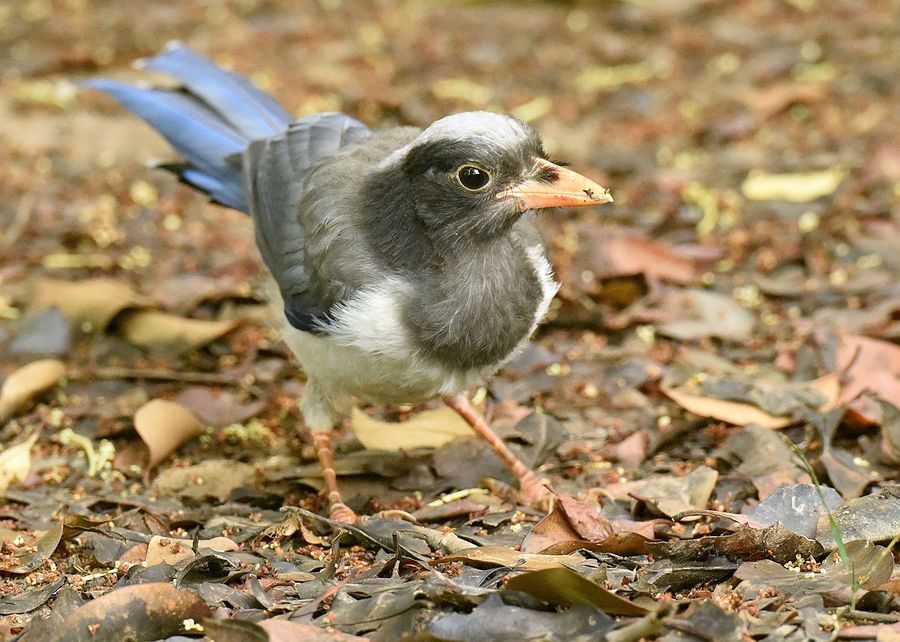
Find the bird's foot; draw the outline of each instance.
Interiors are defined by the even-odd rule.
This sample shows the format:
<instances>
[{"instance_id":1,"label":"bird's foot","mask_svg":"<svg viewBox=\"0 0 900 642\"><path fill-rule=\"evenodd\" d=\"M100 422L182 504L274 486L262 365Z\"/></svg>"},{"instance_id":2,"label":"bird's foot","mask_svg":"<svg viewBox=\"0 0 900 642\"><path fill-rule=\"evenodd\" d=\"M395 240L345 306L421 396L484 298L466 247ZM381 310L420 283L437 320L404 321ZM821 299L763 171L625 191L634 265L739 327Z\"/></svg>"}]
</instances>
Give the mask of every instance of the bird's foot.
<instances>
[{"instance_id":1,"label":"bird's foot","mask_svg":"<svg viewBox=\"0 0 900 642\"><path fill-rule=\"evenodd\" d=\"M520 488L519 495L519 499L522 503L542 511L548 512L552 507L555 496L549 486L549 482L537 476L533 471L530 470L519 479Z\"/></svg>"},{"instance_id":2,"label":"bird's foot","mask_svg":"<svg viewBox=\"0 0 900 642\"><path fill-rule=\"evenodd\" d=\"M331 520L351 525L355 525L360 521L360 517L355 512L342 502L336 502L331 504L329 516Z\"/></svg>"}]
</instances>

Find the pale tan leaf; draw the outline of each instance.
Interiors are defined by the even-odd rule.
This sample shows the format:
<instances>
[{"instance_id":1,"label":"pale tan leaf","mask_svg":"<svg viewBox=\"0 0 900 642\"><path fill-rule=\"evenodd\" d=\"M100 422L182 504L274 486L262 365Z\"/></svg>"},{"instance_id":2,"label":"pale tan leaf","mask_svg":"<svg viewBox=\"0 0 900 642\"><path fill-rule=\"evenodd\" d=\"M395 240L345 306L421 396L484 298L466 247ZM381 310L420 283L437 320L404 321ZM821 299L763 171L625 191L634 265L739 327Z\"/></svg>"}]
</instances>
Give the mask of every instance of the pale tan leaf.
<instances>
[{"instance_id":1,"label":"pale tan leaf","mask_svg":"<svg viewBox=\"0 0 900 642\"><path fill-rule=\"evenodd\" d=\"M193 541L189 539L181 539L154 535L148 543L144 566L152 566L156 564L163 563L174 565L182 561L195 557L193 550ZM240 547L232 540L223 536L213 538L198 540L198 548L205 548L220 552L237 551Z\"/></svg>"},{"instance_id":2,"label":"pale tan leaf","mask_svg":"<svg viewBox=\"0 0 900 642\"><path fill-rule=\"evenodd\" d=\"M494 545L483 546L464 549L442 558L438 562L462 561L476 567L514 567L518 570L537 570L560 567L567 563L572 564L578 564L583 562L584 558L577 554L559 555L551 555L521 552L509 547Z\"/></svg>"},{"instance_id":3,"label":"pale tan leaf","mask_svg":"<svg viewBox=\"0 0 900 642\"><path fill-rule=\"evenodd\" d=\"M31 450L38 438L38 434L34 434L24 441L8 448L0 453L0 497L4 494L11 483L20 483L25 480L31 468Z\"/></svg>"},{"instance_id":4,"label":"pale tan leaf","mask_svg":"<svg viewBox=\"0 0 900 642\"><path fill-rule=\"evenodd\" d=\"M368 449L395 450L405 450L417 448L439 447L461 436L469 436L473 434L468 424L454 411L448 407L442 407L437 409L424 411L405 421L397 423L383 422L369 417L358 409L354 408L352 416L352 427L360 442Z\"/></svg>"},{"instance_id":5,"label":"pale tan leaf","mask_svg":"<svg viewBox=\"0 0 900 642\"><path fill-rule=\"evenodd\" d=\"M6 421L22 406L34 397L56 385L65 376L65 365L60 361L53 359L44 359L32 362L18 369L8 376L0 390L0 423Z\"/></svg>"},{"instance_id":6,"label":"pale tan leaf","mask_svg":"<svg viewBox=\"0 0 900 642\"><path fill-rule=\"evenodd\" d=\"M148 448L150 456L149 467L154 467L185 442L203 432L205 426L191 411L176 403L160 399L150 401L137 410L134 419L135 429Z\"/></svg>"},{"instance_id":7,"label":"pale tan leaf","mask_svg":"<svg viewBox=\"0 0 900 642\"><path fill-rule=\"evenodd\" d=\"M793 202L808 202L833 193L844 179L846 175L846 171L840 168L831 168L826 170L797 173L771 174L760 172L751 172L742 184L742 191L745 197L751 200L781 200Z\"/></svg>"},{"instance_id":8,"label":"pale tan leaf","mask_svg":"<svg viewBox=\"0 0 900 642\"><path fill-rule=\"evenodd\" d=\"M725 400L694 394L681 390L663 386L662 391L682 408L697 415L715 419L739 426L754 424L767 428L774 429L786 427L794 421L791 417L778 416L770 414L751 404ZM837 374L831 373L812 381L809 385L827 399L818 409L824 413L834 407L837 402L840 391L840 380Z\"/></svg>"},{"instance_id":9,"label":"pale tan leaf","mask_svg":"<svg viewBox=\"0 0 900 642\"><path fill-rule=\"evenodd\" d=\"M116 315L127 308L143 306L148 304L148 300L133 291L129 285L115 280L104 278L98 278L79 282L71 282L53 279L44 279L38 282L32 297L30 310L37 311L54 306L58 308L74 327L87 331L99 331L104 329Z\"/></svg>"},{"instance_id":10,"label":"pale tan leaf","mask_svg":"<svg viewBox=\"0 0 900 642\"><path fill-rule=\"evenodd\" d=\"M120 324L123 335L129 342L142 348L172 352L181 352L208 344L233 330L238 324L238 320L205 320L191 319L153 310L139 310L125 314Z\"/></svg>"}]
</instances>

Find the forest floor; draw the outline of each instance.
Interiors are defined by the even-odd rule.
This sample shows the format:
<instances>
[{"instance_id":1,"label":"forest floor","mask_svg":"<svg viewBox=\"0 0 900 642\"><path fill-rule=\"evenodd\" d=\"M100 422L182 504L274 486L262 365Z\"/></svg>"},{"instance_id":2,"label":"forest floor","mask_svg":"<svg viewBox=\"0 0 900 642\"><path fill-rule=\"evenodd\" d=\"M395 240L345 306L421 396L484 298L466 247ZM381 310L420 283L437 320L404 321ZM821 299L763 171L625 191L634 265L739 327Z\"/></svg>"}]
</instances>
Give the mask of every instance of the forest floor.
<instances>
[{"instance_id":1,"label":"forest floor","mask_svg":"<svg viewBox=\"0 0 900 642\"><path fill-rule=\"evenodd\" d=\"M900 640L900 576L893 547L900 532L900 3L803 0L564 2L388 2L23 0L0 8L0 516L0 640L402 640L717 640ZM271 325L262 295L263 275L248 217L215 206L146 162L174 158L163 141L108 99L75 86L87 77L147 78L128 65L176 38L249 77L297 115L341 109L374 126L423 125L454 111L485 109L513 113L539 130L551 155L613 190L614 206L548 213L540 220L562 289L535 341L473 397L498 432L551 482L558 498L550 515L518 504L500 460L441 407L364 407L338 441L337 467L351 506L364 513L400 508L418 522L376 519L342 529L326 520L315 457L296 405L305 379Z\"/></svg>"}]
</instances>

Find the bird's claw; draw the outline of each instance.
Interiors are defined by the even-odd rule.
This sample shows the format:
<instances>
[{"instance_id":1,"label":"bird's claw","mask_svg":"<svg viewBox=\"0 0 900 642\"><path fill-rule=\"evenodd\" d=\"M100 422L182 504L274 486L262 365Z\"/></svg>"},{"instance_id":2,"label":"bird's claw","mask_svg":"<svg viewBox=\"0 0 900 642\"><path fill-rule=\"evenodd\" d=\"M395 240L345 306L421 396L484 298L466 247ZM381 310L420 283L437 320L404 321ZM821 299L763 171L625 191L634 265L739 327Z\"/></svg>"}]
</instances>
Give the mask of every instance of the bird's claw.
<instances>
[{"instance_id":1,"label":"bird's claw","mask_svg":"<svg viewBox=\"0 0 900 642\"><path fill-rule=\"evenodd\" d=\"M345 504L341 502L336 502L331 505L329 516L331 520L351 525L355 525L360 521L360 517L351 509Z\"/></svg>"}]
</instances>

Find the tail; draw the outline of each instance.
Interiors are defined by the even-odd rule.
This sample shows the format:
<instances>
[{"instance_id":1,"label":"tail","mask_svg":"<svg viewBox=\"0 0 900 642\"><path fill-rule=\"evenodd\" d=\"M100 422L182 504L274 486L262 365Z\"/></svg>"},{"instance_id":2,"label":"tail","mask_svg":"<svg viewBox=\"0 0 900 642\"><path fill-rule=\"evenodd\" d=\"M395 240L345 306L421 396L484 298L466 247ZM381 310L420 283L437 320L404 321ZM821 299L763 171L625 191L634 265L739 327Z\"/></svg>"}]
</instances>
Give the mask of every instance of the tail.
<instances>
[{"instance_id":1,"label":"tail","mask_svg":"<svg viewBox=\"0 0 900 642\"><path fill-rule=\"evenodd\" d=\"M182 84L182 89L142 88L111 80L99 79L88 81L86 86L105 92L126 108L142 118L167 139L181 155L185 161L162 166L178 175L180 180L205 193L215 202L246 212L249 208L243 180L241 154L251 141L271 137L284 132L292 120L292 116L271 98L242 77L224 70L211 61L179 43L171 43L157 56L139 62L140 67L169 74Z\"/></svg>"}]
</instances>

